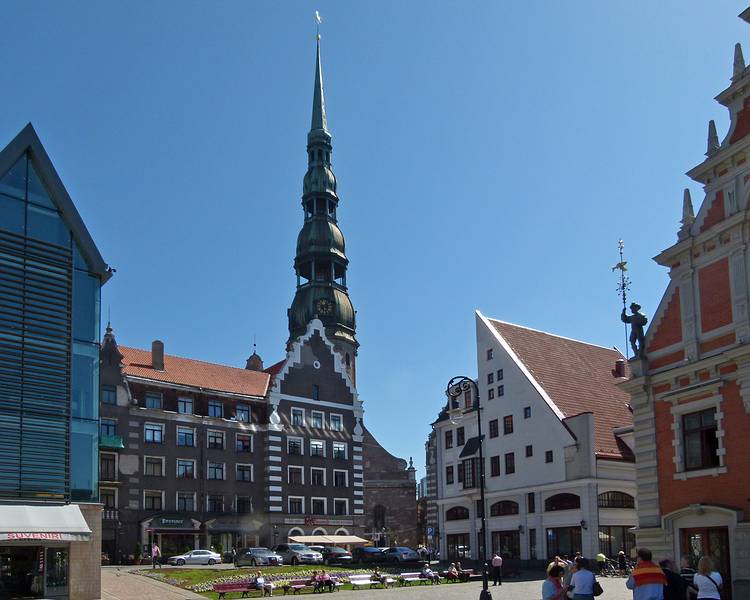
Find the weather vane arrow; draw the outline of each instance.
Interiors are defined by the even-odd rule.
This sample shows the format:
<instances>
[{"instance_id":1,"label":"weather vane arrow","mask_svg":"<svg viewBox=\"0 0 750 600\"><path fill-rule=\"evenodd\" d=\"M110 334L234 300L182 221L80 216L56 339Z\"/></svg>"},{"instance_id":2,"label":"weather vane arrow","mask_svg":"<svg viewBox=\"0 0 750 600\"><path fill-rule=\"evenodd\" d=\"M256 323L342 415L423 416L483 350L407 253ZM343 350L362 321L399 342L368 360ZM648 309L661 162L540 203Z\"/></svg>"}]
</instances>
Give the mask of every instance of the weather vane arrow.
<instances>
[{"instance_id":1,"label":"weather vane arrow","mask_svg":"<svg viewBox=\"0 0 750 600\"><path fill-rule=\"evenodd\" d=\"M630 278L625 275L627 268L627 262L624 258L624 243L621 238L618 242L618 246L620 261L612 267L612 271L620 271L620 281L618 282L617 289L618 295L620 295L622 299L623 309L623 315L626 309L626 301L627 293L630 288ZM628 358L628 341L627 322L625 325L625 332L626 342L625 346L626 352L626 358Z\"/></svg>"}]
</instances>

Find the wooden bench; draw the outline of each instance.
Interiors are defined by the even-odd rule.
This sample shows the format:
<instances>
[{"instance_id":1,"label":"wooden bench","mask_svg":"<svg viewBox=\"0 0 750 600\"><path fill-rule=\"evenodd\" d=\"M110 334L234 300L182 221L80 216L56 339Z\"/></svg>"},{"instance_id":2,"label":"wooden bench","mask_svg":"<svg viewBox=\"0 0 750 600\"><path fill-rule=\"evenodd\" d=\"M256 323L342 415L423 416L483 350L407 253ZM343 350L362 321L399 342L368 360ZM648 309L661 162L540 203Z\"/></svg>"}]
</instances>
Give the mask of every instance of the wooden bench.
<instances>
[{"instance_id":1,"label":"wooden bench","mask_svg":"<svg viewBox=\"0 0 750 600\"><path fill-rule=\"evenodd\" d=\"M410 573L403 573L399 576L399 580L402 585L410 585L414 582L418 581L424 584L432 581L421 576L421 572L412 572Z\"/></svg>"},{"instance_id":2,"label":"wooden bench","mask_svg":"<svg viewBox=\"0 0 750 600\"><path fill-rule=\"evenodd\" d=\"M376 586L381 585L385 588L392 587L395 582L394 579L387 575L381 575L381 579L378 581L372 579L372 575L368 574L363 574L359 575L350 575L349 580L353 590L362 588L368 586L372 589Z\"/></svg>"},{"instance_id":3,"label":"wooden bench","mask_svg":"<svg viewBox=\"0 0 750 600\"><path fill-rule=\"evenodd\" d=\"M311 582L310 578L305 579L301 579L291 580L286 584L283 585L282 588L285 596L290 591L294 594L299 594L303 589L308 588L314 588L314 586Z\"/></svg>"},{"instance_id":4,"label":"wooden bench","mask_svg":"<svg viewBox=\"0 0 750 600\"><path fill-rule=\"evenodd\" d=\"M242 598L246 598L248 593L257 589L254 583L250 582L237 582L239 583L213 584L213 591L218 593L218 599L226 598L226 594L235 592L240 593Z\"/></svg>"}]
</instances>

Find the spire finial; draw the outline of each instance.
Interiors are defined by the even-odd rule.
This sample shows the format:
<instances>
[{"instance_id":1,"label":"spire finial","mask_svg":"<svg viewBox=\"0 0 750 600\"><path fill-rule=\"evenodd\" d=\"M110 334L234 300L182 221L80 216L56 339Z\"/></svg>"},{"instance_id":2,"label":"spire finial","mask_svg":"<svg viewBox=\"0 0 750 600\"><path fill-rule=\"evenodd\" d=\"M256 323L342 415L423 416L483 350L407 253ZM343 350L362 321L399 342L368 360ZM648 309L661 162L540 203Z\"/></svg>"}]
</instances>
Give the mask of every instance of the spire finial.
<instances>
[{"instance_id":1,"label":"spire finial","mask_svg":"<svg viewBox=\"0 0 750 600\"><path fill-rule=\"evenodd\" d=\"M316 21L318 29L316 45L316 63L313 104L311 131L320 130L327 131L327 124L323 88L322 73L320 53L320 40L319 27L322 19L316 10Z\"/></svg>"},{"instance_id":2,"label":"spire finial","mask_svg":"<svg viewBox=\"0 0 750 600\"><path fill-rule=\"evenodd\" d=\"M745 69L745 61L743 56L741 44L736 42L734 50L733 73L732 80L735 81L739 79L742 75Z\"/></svg>"},{"instance_id":3,"label":"spire finial","mask_svg":"<svg viewBox=\"0 0 750 600\"><path fill-rule=\"evenodd\" d=\"M678 234L678 239L684 239L689 236L690 229L695 219L690 190L686 188L684 190L683 197L682 218L681 220L682 226Z\"/></svg>"},{"instance_id":4,"label":"spire finial","mask_svg":"<svg viewBox=\"0 0 750 600\"><path fill-rule=\"evenodd\" d=\"M720 148L716 127L714 120L710 120L708 126L708 130L707 149L706 156L711 156L715 154Z\"/></svg>"}]
</instances>

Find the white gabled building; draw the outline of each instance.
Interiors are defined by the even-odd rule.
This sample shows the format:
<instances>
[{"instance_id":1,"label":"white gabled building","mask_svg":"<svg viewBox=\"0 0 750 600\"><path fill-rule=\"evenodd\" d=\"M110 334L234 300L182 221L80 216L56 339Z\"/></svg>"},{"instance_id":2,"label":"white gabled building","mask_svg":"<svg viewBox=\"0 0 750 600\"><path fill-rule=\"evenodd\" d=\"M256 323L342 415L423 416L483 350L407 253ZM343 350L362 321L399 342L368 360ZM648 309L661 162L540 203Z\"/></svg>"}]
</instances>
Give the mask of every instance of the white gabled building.
<instances>
[{"instance_id":1,"label":"white gabled building","mask_svg":"<svg viewBox=\"0 0 750 600\"><path fill-rule=\"evenodd\" d=\"M580 551L591 557L601 550L612 556L622 549L629 553L635 541L629 530L636 525L632 415L628 407L629 396L615 385L626 375L624 358L618 351L487 318L476 311L478 384L481 397L485 468L487 524L491 545L487 552L500 551L505 557L517 559L540 559ZM442 556L451 560L480 557L480 503L476 412L469 410L455 423L449 419L446 406L433 426L436 433L438 530ZM472 406L473 399L461 399L467 409Z\"/></svg>"}]
</instances>

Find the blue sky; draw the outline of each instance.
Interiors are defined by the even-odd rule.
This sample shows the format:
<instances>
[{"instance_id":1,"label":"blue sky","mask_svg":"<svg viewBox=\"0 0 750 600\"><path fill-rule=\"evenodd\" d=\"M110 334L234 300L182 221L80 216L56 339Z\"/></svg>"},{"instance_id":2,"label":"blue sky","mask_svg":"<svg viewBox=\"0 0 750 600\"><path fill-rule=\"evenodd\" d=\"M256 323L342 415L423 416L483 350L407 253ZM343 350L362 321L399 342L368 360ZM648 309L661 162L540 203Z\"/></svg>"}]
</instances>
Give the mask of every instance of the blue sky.
<instances>
[{"instance_id":1,"label":"blue sky","mask_svg":"<svg viewBox=\"0 0 750 600\"><path fill-rule=\"evenodd\" d=\"M616 239L624 237L635 298L653 315L668 277L650 258L676 240L683 187L690 187L697 208L704 195L683 173L703 159L708 119L716 119L720 137L727 131L727 113L712 98L730 82L734 42L750 40L750 26L736 18L745 2L462 2L342 1L257 2L3 2L0 145L32 121L106 260L118 270L102 295L121 343L146 348L158 336L169 353L242 366L255 337L267 365L283 357L287 310L294 293L293 253L302 215L300 201L311 106L314 59L314 9L322 12L325 91L341 202L339 214L350 260L348 283L358 317L358 381L369 427L389 450L422 466L428 425L444 401L443 388L452 374L475 374L474 309L497 318L609 346L624 346L615 278L610 269L617 259Z\"/></svg>"}]
</instances>

